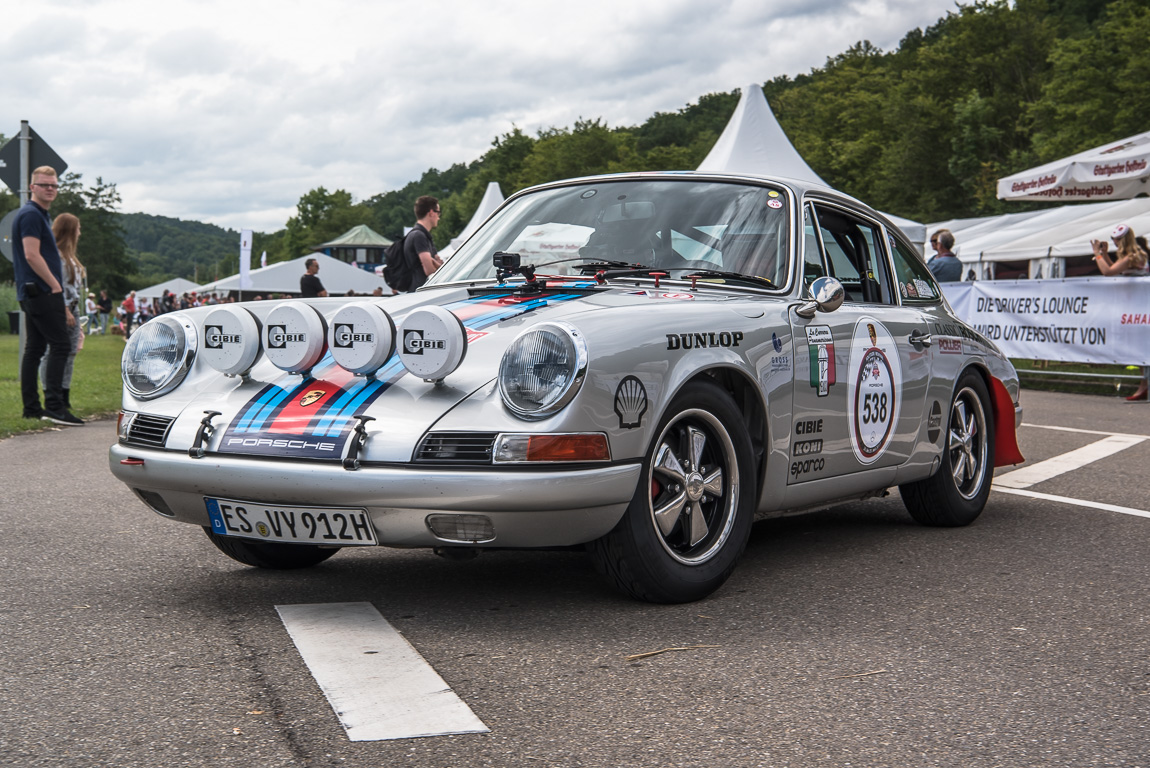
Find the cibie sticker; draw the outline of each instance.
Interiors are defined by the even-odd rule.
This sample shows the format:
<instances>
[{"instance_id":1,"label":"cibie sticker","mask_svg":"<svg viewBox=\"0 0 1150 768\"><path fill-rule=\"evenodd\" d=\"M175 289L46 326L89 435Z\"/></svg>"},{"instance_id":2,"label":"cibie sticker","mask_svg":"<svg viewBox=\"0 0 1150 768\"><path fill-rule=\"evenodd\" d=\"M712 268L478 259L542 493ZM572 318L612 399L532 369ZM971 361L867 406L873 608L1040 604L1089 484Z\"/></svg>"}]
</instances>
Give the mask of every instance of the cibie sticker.
<instances>
[{"instance_id":1,"label":"cibie sticker","mask_svg":"<svg viewBox=\"0 0 1150 768\"><path fill-rule=\"evenodd\" d=\"M902 373L896 345L892 336L880 322L870 317L863 317L857 323L853 332L848 373L848 415L851 444L856 457L862 464L870 464L879 459L888 447L901 408L902 390Z\"/></svg>"}]
</instances>

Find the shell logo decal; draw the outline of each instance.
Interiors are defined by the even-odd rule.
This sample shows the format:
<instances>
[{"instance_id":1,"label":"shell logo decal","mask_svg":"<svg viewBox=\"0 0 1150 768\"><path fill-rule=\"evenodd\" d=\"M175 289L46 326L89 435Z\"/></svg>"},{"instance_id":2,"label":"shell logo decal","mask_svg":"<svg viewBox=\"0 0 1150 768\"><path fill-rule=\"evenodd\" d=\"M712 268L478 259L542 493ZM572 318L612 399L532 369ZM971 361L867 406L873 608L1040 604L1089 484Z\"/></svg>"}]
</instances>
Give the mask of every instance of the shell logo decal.
<instances>
[{"instance_id":1,"label":"shell logo decal","mask_svg":"<svg viewBox=\"0 0 1150 768\"><path fill-rule=\"evenodd\" d=\"M301 398L299 402L299 406L308 406L320 400L326 393L326 390L311 390L305 393Z\"/></svg>"},{"instance_id":2,"label":"shell logo decal","mask_svg":"<svg viewBox=\"0 0 1150 768\"><path fill-rule=\"evenodd\" d=\"M638 378L632 375L628 375L618 385L615 396L614 409L619 418L619 429L630 429L639 427L648 406L648 397L644 386Z\"/></svg>"}]
</instances>

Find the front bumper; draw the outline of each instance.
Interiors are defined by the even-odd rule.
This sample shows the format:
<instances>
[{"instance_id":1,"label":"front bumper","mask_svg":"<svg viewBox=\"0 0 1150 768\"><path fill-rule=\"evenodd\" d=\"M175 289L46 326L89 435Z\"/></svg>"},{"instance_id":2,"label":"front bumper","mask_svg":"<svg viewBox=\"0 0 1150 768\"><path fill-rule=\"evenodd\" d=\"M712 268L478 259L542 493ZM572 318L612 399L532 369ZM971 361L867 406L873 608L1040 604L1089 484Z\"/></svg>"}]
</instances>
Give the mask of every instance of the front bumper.
<instances>
[{"instance_id":1,"label":"front bumper","mask_svg":"<svg viewBox=\"0 0 1150 768\"><path fill-rule=\"evenodd\" d=\"M201 526L211 525L203 497L219 497L272 504L361 507L367 509L381 545L403 547L441 546L451 542L434 536L425 520L434 513L483 514L492 521L496 537L478 547L549 547L582 544L604 536L619 521L635 493L641 470L639 462L591 469L562 470L551 465L543 469L431 469L412 467L366 467L350 472L338 465L246 459L215 455L193 460L185 453L114 444L109 451L110 470L157 513L170 519Z\"/></svg>"}]
</instances>

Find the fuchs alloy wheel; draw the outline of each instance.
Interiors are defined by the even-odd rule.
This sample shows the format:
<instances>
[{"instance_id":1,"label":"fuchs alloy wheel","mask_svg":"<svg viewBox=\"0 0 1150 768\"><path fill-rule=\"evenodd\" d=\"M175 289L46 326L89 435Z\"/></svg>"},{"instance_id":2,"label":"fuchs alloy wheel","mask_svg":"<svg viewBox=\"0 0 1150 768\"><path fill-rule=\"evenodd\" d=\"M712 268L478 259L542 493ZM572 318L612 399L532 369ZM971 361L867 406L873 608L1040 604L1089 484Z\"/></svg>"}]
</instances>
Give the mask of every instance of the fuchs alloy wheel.
<instances>
[{"instance_id":1,"label":"fuchs alloy wheel","mask_svg":"<svg viewBox=\"0 0 1150 768\"><path fill-rule=\"evenodd\" d=\"M753 517L755 490L753 451L742 414L728 394L715 384L700 380L684 387L665 412L645 457L640 482L627 512L613 531L589 547L598 568L622 590L639 599L662 603L688 602L706 597L721 586L732 572L748 538Z\"/></svg>"},{"instance_id":2,"label":"fuchs alloy wheel","mask_svg":"<svg viewBox=\"0 0 1150 768\"><path fill-rule=\"evenodd\" d=\"M310 567L326 560L339 551L338 547L324 548L307 544L291 544L275 542L268 542L218 535L205 526L205 532L214 545L227 556L243 564L261 568L279 570L290 570Z\"/></svg>"},{"instance_id":3,"label":"fuchs alloy wheel","mask_svg":"<svg viewBox=\"0 0 1150 768\"><path fill-rule=\"evenodd\" d=\"M911 516L922 525L951 527L968 525L980 515L987 502L991 488L994 464L994 423L986 385L978 374L968 370L959 380L952 398L939 470L929 479L900 486L900 493Z\"/></svg>"}]
</instances>

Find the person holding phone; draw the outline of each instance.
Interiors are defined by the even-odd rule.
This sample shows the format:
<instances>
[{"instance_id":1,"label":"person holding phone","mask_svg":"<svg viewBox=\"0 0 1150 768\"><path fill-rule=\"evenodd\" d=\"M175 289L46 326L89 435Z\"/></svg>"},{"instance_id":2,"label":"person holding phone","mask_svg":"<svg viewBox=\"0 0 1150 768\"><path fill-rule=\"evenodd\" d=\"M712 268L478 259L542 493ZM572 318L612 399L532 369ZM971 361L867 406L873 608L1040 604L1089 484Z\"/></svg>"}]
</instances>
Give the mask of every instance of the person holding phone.
<instances>
[{"instance_id":1,"label":"person holding phone","mask_svg":"<svg viewBox=\"0 0 1150 768\"><path fill-rule=\"evenodd\" d=\"M1111 238L1116 248L1116 257L1111 259L1105 242L1098 240L1092 241L1095 262L1101 274L1109 276L1150 276L1150 258L1130 227L1125 224L1119 224L1112 232ZM1129 402L1146 402L1150 391L1150 367L1144 367L1142 379L1138 388L1133 394L1125 398Z\"/></svg>"}]
</instances>

